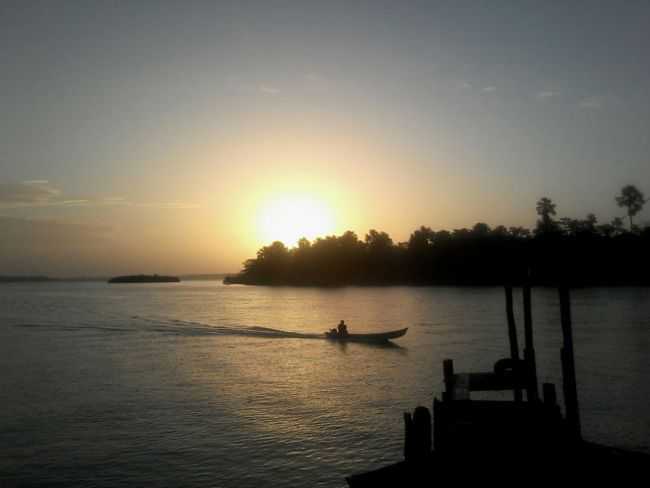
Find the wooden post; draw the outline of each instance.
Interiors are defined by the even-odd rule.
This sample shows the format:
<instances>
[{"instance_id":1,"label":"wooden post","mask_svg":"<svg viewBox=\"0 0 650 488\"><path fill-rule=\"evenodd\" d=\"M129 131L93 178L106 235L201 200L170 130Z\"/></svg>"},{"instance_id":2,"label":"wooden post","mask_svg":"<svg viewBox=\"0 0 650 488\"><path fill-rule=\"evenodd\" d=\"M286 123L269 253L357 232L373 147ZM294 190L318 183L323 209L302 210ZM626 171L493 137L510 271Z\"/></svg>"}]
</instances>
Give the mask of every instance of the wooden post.
<instances>
[{"instance_id":1,"label":"wooden post","mask_svg":"<svg viewBox=\"0 0 650 488\"><path fill-rule=\"evenodd\" d=\"M432 435L431 414L427 407L419 406L414 410L413 417L413 422L415 433L415 452L418 459L425 459L430 454L432 446Z\"/></svg>"},{"instance_id":2,"label":"wooden post","mask_svg":"<svg viewBox=\"0 0 650 488\"><path fill-rule=\"evenodd\" d=\"M581 429L580 425L575 364L573 344L571 314L569 289L565 286L560 286L559 292L561 319L563 338L563 346L561 353L563 384L567 422L570 428L577 439L581 439Z\"/></svg>"},{"instance_id":3,"label":"wooden post","mask_svg":"<svg viewBox=\"0 0 650 488\"><path fill-rule=\"evenodd\" d=\"M525 345L524 352L524 359L526 366L526 373L527 395L528 401L537 401L539 397L537 379L536 362L533 337L532 319L531 288L529 284L525 284L523 288L524 316Z\"/></svg>"},{"instance_id":4,"label":"wooden post","mask_svg":"<svg viewBox=\"0 0 650 488\"><path fill-rule=\"evenodd\" d=\"M555 406L557 403L557 398L556 394L555 385L550 383L543 383L543 401L545 405L550 406Z\"/></svg>"},{"instance_id":5,"label":"wooden post","mask_svg":"<svg viewBox=\"0 0 650 488\"><path fill-rule=\"evenodd\" d=\"M443 401L454 401L454 391L455 387L454 382L454 371L453 360L449 359L445 359L443 362L443 374L445 386L445 390L443 393Z\"/></svg>"},{"instance_id":6,"label":"wooden post","mask_svg":"<svg viewBox=\"0 0 650 488\"><path fill-rule=\"evenodd\" d=\"M404 412L403 419L404 417L404 426L405 430L404 443L404 457L407 461L413 458L414 446L414 428L412 416L410 412Z\"/></svg>"},{"instance_id":7,"label":"wooden post","mask_svg":"<svg viewBox=\"0 0 650 488\"><path fill-rule=\"evenodd\" d=\"M508 331L511 357L515 362L519 360L519 353L516 326L514 317L512 287L510 286L505 286L506 298L506 310L508 327ZM522 393L520 388L515 387L514 392L514 397L515 401L522 401Z\"/></svg>"},{"instance_id":8,"label":"wooden post","mask_svg":"<svg viewBox=\"0 0 650 488\"><path fill-rule=\"evenodd\" d=\"M430 454L432 445L432 438L431 415L427 407L419 406L414 411L412 416L408 411L404 413L405 436L404 449L404 456L407 461L416 461L425 459Z\"/></svg>"}]
</instances>

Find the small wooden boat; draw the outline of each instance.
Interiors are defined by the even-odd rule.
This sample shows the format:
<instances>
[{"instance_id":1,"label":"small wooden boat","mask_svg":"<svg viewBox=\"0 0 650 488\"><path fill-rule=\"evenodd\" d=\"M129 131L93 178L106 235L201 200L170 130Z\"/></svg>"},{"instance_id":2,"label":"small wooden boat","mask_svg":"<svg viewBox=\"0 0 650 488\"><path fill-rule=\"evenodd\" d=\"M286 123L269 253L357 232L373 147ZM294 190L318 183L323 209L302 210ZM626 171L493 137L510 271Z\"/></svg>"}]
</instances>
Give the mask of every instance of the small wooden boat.
<instances>
[{"instance_id":1,"label":"small wooden boat","mask_svg":"<svg viewBox=\"0 0 650 488\"><path fill-rule=\"evenodd\" d=\"M344 342L362 342L381 343L404 336L409 328L407 328L397 330L379 333L357 334L348 334L344 336L341 336L334 330L325 333L325 337L328 339Z\"/></svg>"}]
</instances>

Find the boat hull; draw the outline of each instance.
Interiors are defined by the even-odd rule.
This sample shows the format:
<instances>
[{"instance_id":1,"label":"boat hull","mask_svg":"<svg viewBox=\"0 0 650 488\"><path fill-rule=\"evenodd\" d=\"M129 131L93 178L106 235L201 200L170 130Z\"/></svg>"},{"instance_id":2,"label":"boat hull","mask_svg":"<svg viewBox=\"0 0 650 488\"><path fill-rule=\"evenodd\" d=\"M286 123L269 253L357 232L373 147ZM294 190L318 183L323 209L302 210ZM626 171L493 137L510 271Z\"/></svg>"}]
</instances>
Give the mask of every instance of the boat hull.
<instances>
[{"instance_id":1,"label":"boat hull","mask_svg":"<svg viewBox=\"0 0 650 488\"><path fill-rule=\"evenodd\" d=\"M326 339L342 342L364 342L381 343L404 336L409 328L405 328L398 330L380 333L360 334L349 334L343 337L340 336L332 332L326 332L325 335Z\"/></svg>"}]
</instances>

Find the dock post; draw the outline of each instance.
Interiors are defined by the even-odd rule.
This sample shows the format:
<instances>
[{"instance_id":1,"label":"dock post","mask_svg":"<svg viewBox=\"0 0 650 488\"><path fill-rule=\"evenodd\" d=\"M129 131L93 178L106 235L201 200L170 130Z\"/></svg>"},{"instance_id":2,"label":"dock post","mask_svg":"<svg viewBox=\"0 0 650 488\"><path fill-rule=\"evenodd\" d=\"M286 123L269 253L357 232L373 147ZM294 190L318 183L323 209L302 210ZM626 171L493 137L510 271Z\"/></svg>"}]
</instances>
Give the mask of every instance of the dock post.
<instances>
[{"instance_id":1,"label":"dock post","mask_svg":"<svg viewBox=\"0 0 650 488\"><path fill-rule=\"evenodd\" d=\"M512 287L509 285L505 287L506 299L506 310L511 357L516 363L519 359L519 352L516 326L514 316ZM522 401L522 391L517 385L514 390L514 401Z\"/></svg>"},{"instance_id":2,"label":"dock post","mask_svg":"<svg viewBox=\"0 0 650 488\"><path fill-rule=\"evenodd\" d=\"M530 284L526 283L523 288L524 318L525 343L524 354L524 359L526 366L527 397L528 401L537 401L539 398L537 379L536 360L534 347L532 321L531 288Z\"/></svg>"},{"instance_id":3,"label":"dock post","mask_svg":"<svg viewBox=\"0 0 650 488\"><path fill-rule=\"evenodd\" d=\"M581 429L580 425L576 377L572 330L572 326L569 288L563 284L559 289L561 320L563 339L563 346L561 352L561 356L563 380L563 389L565 400L566 416L568 424L574 435L577 440L581 440Z\"/></svg>"},{"instance_id":4,"label":"dock post","mask_svg":"<svg viewBox=\"0 0 650 488\"><path fill-rule=\"evenodd\" d=\"M443 362L443 374L445 386L445 390L443 393L443 401L450 401L454 400L454 391L455 387L454 380L454 368L452 359L444 359Z\"/></svg>"},{"instance_id":5,"label":"dock post","mask_svg":"<svg viewBox=\"0 0 650 488\"><path fill-rule=\"evenodd\" d=\"M557 405L557 399L556 394L555 385L548 383L543 383L543 400L544 404L550 407Z\"/></svg>"},{"instance_id":6,"label":"dock post","mask_svg":"<svg viewBox=\"0 0 650 488\"><path fill-rule=\"evenodd\" d=\"M432 434L431 415L428 409L422 406L417 406L413 413L407 412L404 413L405 436L404 451L405 460L410 461L419 461L424 459L430 454L432 445Z\"/></svg>"},{"instance_id":7,"label":"dock post","mask_svg":"<svg viewBox=\"0 0 650 488\"><path fill-rule=\"evenodd\" d=\"M403 416L404 422L404 459L409 460L413 457L414 447L414 428L412 416L410 412L404 412Z\"/></svg>"}]
</instances>

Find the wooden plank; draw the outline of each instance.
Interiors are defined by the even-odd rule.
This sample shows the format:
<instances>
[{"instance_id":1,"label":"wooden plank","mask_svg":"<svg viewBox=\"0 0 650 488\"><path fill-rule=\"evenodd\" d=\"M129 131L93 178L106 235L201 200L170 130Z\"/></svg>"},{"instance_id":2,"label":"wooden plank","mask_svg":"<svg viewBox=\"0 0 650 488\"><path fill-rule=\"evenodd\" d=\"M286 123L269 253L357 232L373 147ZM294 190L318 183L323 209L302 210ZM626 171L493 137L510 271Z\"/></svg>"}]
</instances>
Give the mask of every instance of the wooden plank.
<instances>
[{"instance_id":1,"label":"wooden plank","mask_svg":"<svg viewBox=\"0 0 650 488\"><path fill-rule=\"evenodd\" d=\"M563 347L561 351L561 355L563 378L563 388L565 400L566 416L567 422L577 439L581 439L581 432L577 391L574 352L573 345L572 326L569 289L565 286L560 286L559 292L561 319L563 338Z\"/></svg>"},{"instance_id":2,"label":"wooden plank","mask_svg":"<svg viewBox=\"0 0 650 488\"><path fill-rule=\"evenodd\" d=\"M555 387L555 385L550 383L543 383L543 401L545 405L550 406L555 406L557 403L557 397Z\"/></svg>"},{"instance_id":3,"label":"wooden plank","mask_svg":"<svg viewBox=\"0 0 650 488\"><path fill-rule=\"evenodd\" d=\"M469 373L468 375L469 391L493 391L514 390L523 386L525 381L523 378L519 378L513 375L504 375L492 373Z\"/></svg>"},{"instance_id":4,"label":"wooden plank","mask_svg":"<svg viewBox=\"0 0 650 488\"><path fill-rule=\"evenodd\" d=\"M445 384L445 391L443 394L443 400L448 401L454 401L454 383L455 379L454 371L453 360L449 359L445 359L443 362L443 376Z\"/></svg>"},{"instance_id":5,"label":"wooden plank","mask_svg":"<svg viewBox=\"0 0 650 488\"><path fill-rule=\"evenodd\" d=\"M453 386L454 394L454 400L470 400L470 380L471 374L467 373L462 374L456 374L454 377L454 388Z\"/></svg>"},{"instance_id":6,"label":"wooden plank","mask_svg":"<svg viewBox=\"0 0 650 488\"><path fill-rule=\"evenodd\" d=\"M415 437L415 456L419 459L424 459L431 453L432 447L432 424L430 411L425 406L419 406L414 410L413 417L413 422Z\"/></svg>"},{"instance_id":7,"label":"wooden plank","mask_svg":"<svg viewBox=\"0 0 650 488\"><path fill-rule=\"evenodd\" d=\"M506 311L511 358L515 360L519 360L519 351L516 326L514 317L512 286L505 286L506 300ZM514 390L514 397L515 401L522 401L522 391L518 388Z\"/></svg>"},{"instance_id":8,"label":"wooden plank","mask_svg":"<svg viewBox=\"0 0 650 488\"><path fill-rule=\"evenodd\" d=\"M536 361L533 338L532 315L531 292L531 288L529 284L525 284L523 288L524 318L525 345L524 352L524 360L527 366L527 384L526 388L528 401L537 401L539 397L537 379Z\"/></svg>"}]
</instances>

